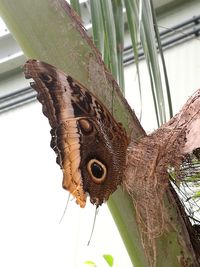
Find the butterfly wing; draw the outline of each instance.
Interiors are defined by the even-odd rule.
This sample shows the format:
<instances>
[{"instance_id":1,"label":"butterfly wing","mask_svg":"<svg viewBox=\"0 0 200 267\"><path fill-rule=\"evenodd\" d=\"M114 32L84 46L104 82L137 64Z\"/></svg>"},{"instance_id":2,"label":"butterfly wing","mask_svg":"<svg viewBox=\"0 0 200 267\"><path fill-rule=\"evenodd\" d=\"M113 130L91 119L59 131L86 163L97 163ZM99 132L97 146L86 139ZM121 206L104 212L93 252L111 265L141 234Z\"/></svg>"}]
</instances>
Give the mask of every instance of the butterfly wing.
<instances>
[{"instance_id":1,"label":"butterfly wing","mask_svg":"<svg viewBox=\"0 0 200 267\"><path fill-rule=\"evenodd\" d=\"M128 141L125 131L122 126L115 121L109 112L100 101L95 98L86 88L71 77L58 70L53 66L46 63L35 60L28 60L24 67L25 77L34 79L34 83L30 84L38 93L37 98L42 104L43 108L43 112L47 117L52 128L51 133L52 137L51 146L57 154L57 162L60 166L63 172L63 187L69 191L76 199L76 201L81 207L85 207L87 193L89 194L90 200L93 204L100 205L107 200L110 194L115 191L117 187L122 181L126 159L126 152Z\"/></svg>"}]
</instances>

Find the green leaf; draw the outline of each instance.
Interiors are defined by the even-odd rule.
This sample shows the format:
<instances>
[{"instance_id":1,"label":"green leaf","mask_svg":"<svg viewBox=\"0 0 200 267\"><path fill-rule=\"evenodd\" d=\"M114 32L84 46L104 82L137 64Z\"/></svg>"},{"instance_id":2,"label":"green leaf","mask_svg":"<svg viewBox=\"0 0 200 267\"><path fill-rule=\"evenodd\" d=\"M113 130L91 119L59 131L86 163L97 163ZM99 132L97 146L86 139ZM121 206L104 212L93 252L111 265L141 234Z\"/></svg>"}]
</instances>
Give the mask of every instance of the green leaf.
<instances>
[{"instance_id":1,"label":"green leaf","mask_svg":"<svg viewBox=\"0 0 200 267\"><path fill-rule=\"evenodd\" d=\"M200 191L199 191L195 193L192 197L193 199L200 198Z\"/></svg>"},{"instance_id":2,"label":"green leaf","mask_svg":"<svg viewBox=\"0 0 200 267\"><path fill-rule=\"evenodd\" d=\"M103 257L106 261L110 267L113 267L114 265L114 260L112 256L110 255L103 255Z\"/></svg>"},{"instance_id":3,"label":"green leaf","mask_svg":"<svg viewBox=\"0 0 200 267\"><path fill-rule=\"evenodd\" d=\"M102 54L103 56L104 50L104 30L102 14L101 9L101 5L99 0L92 0L91 2L90 0L91 16L92 22L93 40L96 46Z\"/></svg>"},{"instance_id":4,"label":"green leaf","mask_svg":"<svg viewBox=\"0 0 200 267\"><path fill-rule=\"evenodd\" d=\"M124 0L124 3L126 8L126 12L129 29L130 34L131 38L134 55L134 58L136 67L138 82L140 99L141 105L141 109L142 107L142 93L141 82L140 73L138 53L138 46L139 40L138 38L140 34L139 31L139 25L137 22L137 17L135 16L135 12L137 12L137 10L132 10L138 6L134 5L133 4L131 0ZM142 114L142 109L141 112ZM141 113L140 116L141 118Z\"/></svg>"},{"instance_id":5,"label":"green leaf","mask_svg":"<svg viewBox=\"0 0 200 267\"><path fill-rule=\"evenodd\" d=\"M155 34L153 24L153 20L151 11L151 7L148 1L142 1L124 0L127 12L127 16L129 25L129 28L132 28L131 35L135 57L137 58L137 47L138 35L140 34L141 41L146 61L149 73L149 76L151 84L152 95L154 102L155 111L158 125L163 124L166 120L165 102L164 97L159 65L157 51L157 45L155 39Z\"/></svg>"},{"instance_id":6,"label":"green leaf","mask_svg":"<svg viewBox=\"0 0 200 267\"><path fill-rule=\"evenodd\" d=\"M112 0L113 11L114 17L115 26L116 36L117 56L118 60L118 66L119 84L121 89L124 95L125 92L124 78L124 69L123 60L124 42L124 19L123 6L123 2L120 0Z\"/></svg>"},{"instance_id":7,"label":"green leaf","mask_svg":"<svg viewBox=\"0 0 200 267\"><path fill-rule=\"evenodd\" d=\"M77 13L80 17L81 15L81 11L80 7L79 0L70 0L70 3L72 7Z\"/></svg>"},{"instance_id":8,"label":"green leaf","mask_svg":"<svg viewBox=\"0 0 200 267\"><path fill-rule=\"evenodd\" d=\"M117 81L118 82L119 82L118 65L117 51L116 34L115 26L114 22L114 18L111 0L106 0L108 1L102 0L100 0L102 12L103 22L104 26L105 40L109 58L110 64L108 64L108 67L110 67L111 72L114 76Z\"/></svg>"},{"instance_id":9,"label":"green leaf","mask_svg":"<svg viewBox=\"0 0 200 267\"><path fill-rule=\"evenodd\" d=\"M158 113L159 115L158 120L159 126L166 122L166 117L165 104L162 84L160 70L159 61L158 63L157 46L155 40L155 34L153 24L153 20L152 16L151 7L149 1L143 1L142 17L142 21L143 23L141 29L143 43L143 47L148 64L149 70L150 75L152 75L153 85L152 90L154 91L153 93L155 97L154 98L154 105L157 106Z\"/></svg>"},{"instance_id":10,"label":"green leaf","mask_svg":"<svg viewBox=\"0 0 200 267\"><path fill-rule=\"evenodd\" d=\"M83 263L89 267L97 267L97 265L92 261L86 261Z\"/></svg>"},{"instance_id":11,"label":"green leaf","mask_svg":"<svg viewBox=\"0 0 200 267\"><path fill-rule=\"evenodd\" d=\"M169 113L170 119L173 115L173 110L172 106L171 95L169 83L168 78L166 66L165 62L164 55L160 38L160 36L157 23L156 14L153 6L153 2L154 1L150 0L151 10L152 11L153 23L155 32L159 50L162 63L163 72L164 76L166 89L168 104Z\"/></svg>"}]
</instances>

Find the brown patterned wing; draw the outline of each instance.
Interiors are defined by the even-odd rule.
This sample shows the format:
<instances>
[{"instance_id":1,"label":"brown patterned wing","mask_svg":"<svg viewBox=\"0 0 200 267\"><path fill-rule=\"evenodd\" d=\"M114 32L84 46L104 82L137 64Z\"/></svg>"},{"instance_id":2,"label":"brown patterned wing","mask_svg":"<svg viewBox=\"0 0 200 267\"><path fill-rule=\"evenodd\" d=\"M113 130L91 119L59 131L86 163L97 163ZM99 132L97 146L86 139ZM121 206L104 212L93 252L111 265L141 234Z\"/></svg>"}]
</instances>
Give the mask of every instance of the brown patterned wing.
<instances>
[{"instance_id":1,"label":"brown patterned wing","mask_svg":"<svg viewBox=\"0 0 200 267\"><path fill-rule=\"evenodd\" d=\"M125 131L122 126L115 121L109 112L100 101L99 101L82 85L73 79L49 64L35 60L30 60L25 63L24 69L25 77L35 80L31 85L38 93L37 99L42 103L43 108L43 112L47 117L52 128L51 133L52 137L51 146L57 154L57 162L60 166L63 172L63 187L69 191L76 199L76 201L81 207L85 206L87 193L90 197L90 200L93 204L100 205L115 191L117 187L122 181L126 159L126 151L128 144L128 140Z\"/></svg>"}]
</instances>

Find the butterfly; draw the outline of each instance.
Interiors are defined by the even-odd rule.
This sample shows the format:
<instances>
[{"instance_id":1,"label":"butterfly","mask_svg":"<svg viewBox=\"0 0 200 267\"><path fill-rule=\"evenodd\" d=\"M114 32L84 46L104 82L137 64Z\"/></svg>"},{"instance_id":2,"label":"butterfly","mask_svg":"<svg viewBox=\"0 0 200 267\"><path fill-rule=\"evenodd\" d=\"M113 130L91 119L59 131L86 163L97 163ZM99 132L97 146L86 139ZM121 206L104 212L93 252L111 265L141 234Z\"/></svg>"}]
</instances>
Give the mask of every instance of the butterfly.
<instances>
[{"instance_id":1,"label":"butterfly","mask_svg":"<svg viewBox=\"0 0 200 267\"><path fill-rule=\"evenodd\" d=\"M85 207L86 203L87 195L89 195L91 203L99 206L109 198L110 194L112 194L122 182L126 163L126 152L128 145L128 140L126 132L121 123L117 123L105 106L85 87L77 81L52 65L33 59L29 59L24 66L24 74L27 79L31 78L35 81L31 83L31 87L37 92L37 98L42 105L44 115L48 118L51 128L51 146L57 156L56 160L63 172L63 188L69 191L73 196L81 207Z\"/></svg>"}]
</instances>

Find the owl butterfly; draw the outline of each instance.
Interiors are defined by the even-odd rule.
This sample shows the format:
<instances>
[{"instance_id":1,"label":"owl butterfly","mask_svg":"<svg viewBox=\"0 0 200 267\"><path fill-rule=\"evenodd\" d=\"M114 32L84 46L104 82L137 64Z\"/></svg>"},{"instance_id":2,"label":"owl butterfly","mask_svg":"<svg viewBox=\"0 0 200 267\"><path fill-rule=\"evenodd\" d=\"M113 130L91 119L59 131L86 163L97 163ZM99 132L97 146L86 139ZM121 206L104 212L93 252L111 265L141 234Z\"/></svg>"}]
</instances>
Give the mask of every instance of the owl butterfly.
<instances>
[{"instance_id":1,"label":"owl butterfly","mask_svg":"<svg viewBox=\"0 0 200 267\"><path fill-rule=\"evenodd\" d=\"M87 194L89 194L91 202L98 206L107 200L112 192L113 193L122 182L125 167L126 157L126 151L128 144L128 139L125 131L121 124L116 122L110 113L100 101L81 84L52 65L32 59L27 61L24 66L24 72L27 79L31 78L35 81L31 85L33 89L37 91L37 98L42 103L44 115L47 117L52 128L51 133L52 138L51 142L51 146L57 155L57 162L60 166L63 172L63 188L67 189L75 198L80 207L85 207Z\"/></svg>"}]
</instances>

